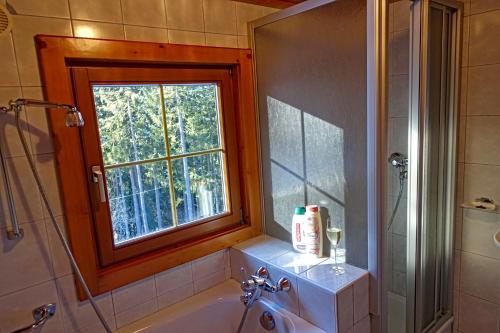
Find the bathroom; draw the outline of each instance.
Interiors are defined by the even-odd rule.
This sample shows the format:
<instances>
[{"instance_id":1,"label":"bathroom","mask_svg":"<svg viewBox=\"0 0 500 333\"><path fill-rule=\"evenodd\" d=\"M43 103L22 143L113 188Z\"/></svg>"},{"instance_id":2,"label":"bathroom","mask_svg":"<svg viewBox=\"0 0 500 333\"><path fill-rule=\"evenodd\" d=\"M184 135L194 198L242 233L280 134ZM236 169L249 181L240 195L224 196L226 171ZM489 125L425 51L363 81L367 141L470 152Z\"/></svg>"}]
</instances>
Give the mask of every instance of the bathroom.
<instances>
[{"instance_id":1,"label":"bathroom","mask_svg":"<svg viewBox=\"0 0 500 333\"><path fill-rule=\"evenodd\" d=\"M500 333L500 99L500 0L63 0L0 0L0 286L0 333L25 332L153 332L400 333L427 332ZM314 245L305 250L292 244L300 241L294 221L303 206L315 227Z\"/></svg>"}]
</instances>

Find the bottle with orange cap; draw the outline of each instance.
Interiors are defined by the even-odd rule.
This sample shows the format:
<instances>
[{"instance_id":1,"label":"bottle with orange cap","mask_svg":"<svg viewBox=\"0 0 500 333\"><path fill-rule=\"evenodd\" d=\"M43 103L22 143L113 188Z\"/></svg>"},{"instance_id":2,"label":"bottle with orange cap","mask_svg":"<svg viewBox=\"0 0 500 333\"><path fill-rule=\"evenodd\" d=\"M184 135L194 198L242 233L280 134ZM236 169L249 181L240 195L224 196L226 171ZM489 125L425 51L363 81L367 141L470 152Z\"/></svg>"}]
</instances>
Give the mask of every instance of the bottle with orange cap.
<instances>
[{"instance_id":1,"label":"bottle with orange cap","mask_svg":"<svg viewBox=\"0 0 500 333\"><path fill-rule=\"evenodd\" d=\"M323 242L321 218L318 205L306 205L306 210L304 218L304 237L305 249L306 253L313 254L320 258L322 255Z\"/></svg>"}]
</instances>

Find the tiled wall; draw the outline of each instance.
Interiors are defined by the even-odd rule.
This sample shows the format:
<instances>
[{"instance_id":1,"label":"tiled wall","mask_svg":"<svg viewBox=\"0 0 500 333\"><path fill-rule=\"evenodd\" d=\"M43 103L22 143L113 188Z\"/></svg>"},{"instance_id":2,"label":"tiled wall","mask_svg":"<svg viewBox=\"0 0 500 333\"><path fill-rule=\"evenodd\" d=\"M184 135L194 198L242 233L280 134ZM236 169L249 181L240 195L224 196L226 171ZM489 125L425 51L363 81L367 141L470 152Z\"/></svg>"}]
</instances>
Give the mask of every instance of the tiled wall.
<instances>
[{"instance_id":1,"label":"tiled wall","mask_svg":"<svg viewBox=\"0 0 500 333\"><path fill-rule=\"evenodd\" d=\"M409 75L409 0L402 0L389 5L389 92L388 155L394 152L398 152L408 156L408 122L409 111L408 107ZM390 273L388 277L390 281L390 290L397 295L406 297L406 240L407 230L406 225L407 187L405 183L401 200L392 225L387 234L387 242L389 249L388 265ZM387 164L388 173L387 194L386 200L388 216L387 224L395 207L400 188L399 179L399 171L389 164Z\"/></svg>"},{"instance_id":2,"label":"tiled wall","mask_svg":"<svg viewBox=\"0 0 500 333\"><path fill-rule=\"evenodd\" d=\"M17 97L42 98L42 91L33 39L34 35L39 34L136 40L234 47L247 47L247 37L246 22L275 11L269 8L222 0L48 0L41 1L20 0L7 0L7 6L15 13L12 33L0 38L0 106ZM1 183L0 245L0 332L8 332L32 321L31 310L35 307L48 302L58 302L58 315L47 324L46 332L71 332L78 327L83 328L80 332L97 332L97 320L89 304L77 304L69 263L43 206L18 138L12 115L0 115L0 135L7 148L8 170L14 190L14 196L17 214L25 233L24 239L17 241L7 241L5 229L10 225L4 189ZM198 291L201 279L217 279L221 276L203 276L197 268L198 264L194 262L178 269L176 274L171 272L155 276L123 290L118 290L100 297L99 302L112 325L118 325L166 305L173 299L179 299ZM49 135L47 122L44 111L40 109L29 109L22 113L23 127L40 173L46 186L60 225L64 227L62 206L59 197L57 179L54 166L54 148ZM169 290L169 282L184 270L189 277L184 288ZM220 254L206 260L220 260Z\"/></svg>"},{"instance_id":3,"label":"tiled wall","mask_svg":"<svg viewBox=\"0 0 500 333\"><path fill-rule=\"evenodd\" d=\"M460 127L460 145L458 169L459 175L458 202L463 202L482 196L492 197L500 204L500 0L466 0L465 5L464 34L462 69L462 85ZM495 247L492 234L500 227L500 215L458 208L455 244L455 312L458 322L454 326L454 331L467 332L498 333L500 329L500 249Z\"/></svg>"}]
</instances>

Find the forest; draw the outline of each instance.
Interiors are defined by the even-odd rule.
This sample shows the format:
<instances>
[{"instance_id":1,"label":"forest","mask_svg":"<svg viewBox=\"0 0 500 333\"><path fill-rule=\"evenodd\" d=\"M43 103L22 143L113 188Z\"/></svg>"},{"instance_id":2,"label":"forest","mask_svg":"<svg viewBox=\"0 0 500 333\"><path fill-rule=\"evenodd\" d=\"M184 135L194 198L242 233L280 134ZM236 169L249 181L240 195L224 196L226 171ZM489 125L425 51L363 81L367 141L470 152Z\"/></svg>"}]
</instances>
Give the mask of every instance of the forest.
<instances>
[{"instance_id":1,"label":"forest","mask_svg":"<svg viewBox=\"0 0 500 333\"><path fill-rule=\"evenodd\" d=\"M111 216L115 244L187 223L206 217L226 212L226 198L225 171L220 124L220 110L217 83L200 83L193 84L93 85L93 91Z\"/></svg>"}]
</instances>

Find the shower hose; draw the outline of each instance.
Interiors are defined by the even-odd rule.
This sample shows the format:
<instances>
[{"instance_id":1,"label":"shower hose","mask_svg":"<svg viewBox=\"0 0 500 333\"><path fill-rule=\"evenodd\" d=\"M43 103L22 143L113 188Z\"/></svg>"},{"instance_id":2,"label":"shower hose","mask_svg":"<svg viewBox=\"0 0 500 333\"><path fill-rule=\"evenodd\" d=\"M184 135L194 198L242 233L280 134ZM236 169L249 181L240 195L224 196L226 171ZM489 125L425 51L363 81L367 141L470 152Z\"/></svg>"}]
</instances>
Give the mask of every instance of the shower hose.
<instances>
[{"instance_id":1,"label":"shower hose","mask_svg":"<svg viewBox=\"0 0 500 333\"><path fill-rule=\"evenodd\" d=\"M397 199L388 225L387 230L388 231L390 230L395 219L396 214L399 207L402 196L404 189L404 184L406 177L405 173L404 172L400 172L399 179L400 187Z\"/></svg>"},{"instance_id":2,"label":"shower hose","mask_svg":"<svg viewBox=\"0 0 500 333\"><path fill-rule=\"evenodd\" d=\"M89 301L96 313L99 319L107 333L113 333L106 321L101 311L95 302L75 260L68 243L64 236L62 231L56 221L55 216L48 200L48 197L41 181L41 179L36 169L32 156L31 156L23 133L20 124L20 114L21 108L15 108L15 115L17 131L19 135L22 146L27 158L29 165L46 208L50 216L53 225L60 239L66 253L69 259L74 272L76 275Z\"/></svg>"}]
</instances>

